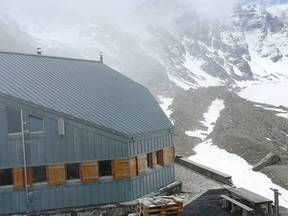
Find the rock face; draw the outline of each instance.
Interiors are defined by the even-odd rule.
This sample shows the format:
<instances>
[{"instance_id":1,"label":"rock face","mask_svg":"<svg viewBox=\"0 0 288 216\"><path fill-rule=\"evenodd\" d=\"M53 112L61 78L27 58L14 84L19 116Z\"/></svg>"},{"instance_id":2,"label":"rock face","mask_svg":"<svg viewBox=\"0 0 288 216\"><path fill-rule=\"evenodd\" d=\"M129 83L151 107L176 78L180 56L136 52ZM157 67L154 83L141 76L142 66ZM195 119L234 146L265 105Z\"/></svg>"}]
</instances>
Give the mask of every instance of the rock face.
<instances>
[{"instance_id":1,"label":"rock face","mask_svg":"<svg viewBox=\"0 0 288 216\"><path fill-rule=\"evenodd\" d=\"M273 165L279 162L281 159L279 155L275 153L269 153L269 154L256 164L253 168L254 171L258 171L267 166Z\"/></svg>"},{"instance_id":2,"label":"rock face","mask_svg":"<svg viewBox=\"0 0 288 216\"><path fill-rule=\"evenodd\" d=\"M24 52L35 52L35 44L41 44L45 54L52 55L98 59L98 52L103 50L105 63L123 72L130 77L153 89L169 89L177 86L185 89L223 85L230 86L237 86L239 81L279 78L287 73L282 68L288 65L288 9L284 9L280 12L276 12L269 6L265 7L251 1L236 5L230 17L222 22L209 20L202 16L197 15L195 11L185 5L184 1L177 0L173 1L150 1L142 0L143 4L137 10L133 22L125 20L125 26L118 23L104 23L96 19L79 25L70 26L60 22L54 23L50 20L46 20L42 17L28 17L32 15L11 14L7 17L0 15L1 50ZM55 29L61 29L69 31L69 35L75 36L76 40L65 40L61 31L55 33ZM45 38L49 31L53 31L54 38L50 36ZM20 37L21 43L15 42ZM275 64L278 70L273 70ZM165 17L164 21L158 17ZM49 26L56 26L50 30Z\"/></svg>"}]
</instances>

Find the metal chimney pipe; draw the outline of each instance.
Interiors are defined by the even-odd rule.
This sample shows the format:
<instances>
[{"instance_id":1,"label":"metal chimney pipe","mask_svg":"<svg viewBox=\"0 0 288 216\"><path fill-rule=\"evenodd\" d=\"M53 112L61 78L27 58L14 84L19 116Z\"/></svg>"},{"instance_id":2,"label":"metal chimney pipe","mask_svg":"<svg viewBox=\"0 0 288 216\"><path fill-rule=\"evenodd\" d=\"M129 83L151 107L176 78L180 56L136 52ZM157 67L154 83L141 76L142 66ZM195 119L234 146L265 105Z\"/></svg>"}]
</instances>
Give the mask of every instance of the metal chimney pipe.
<instances>
[{"instance_id":1,"label":"metal chimney pipe","mask_svg":"<svg viewBox=\"0 0 288 216\"><path fill-rule=\"evenodd\" d=\"M102 63L102 65L104 61L103 58L103 52L100 52L100 63Z\"/></svg>"},{"instance_id":2,"label":"metal chimney pipe","mask_svg":"<svg viewBox=\"0 0 288 216\"><path fill-rule=\"evenodd\" d=\"M42 51L40 47L38 47L37 50L37 55L42 55Z\"/></svg>"}]
</instances>

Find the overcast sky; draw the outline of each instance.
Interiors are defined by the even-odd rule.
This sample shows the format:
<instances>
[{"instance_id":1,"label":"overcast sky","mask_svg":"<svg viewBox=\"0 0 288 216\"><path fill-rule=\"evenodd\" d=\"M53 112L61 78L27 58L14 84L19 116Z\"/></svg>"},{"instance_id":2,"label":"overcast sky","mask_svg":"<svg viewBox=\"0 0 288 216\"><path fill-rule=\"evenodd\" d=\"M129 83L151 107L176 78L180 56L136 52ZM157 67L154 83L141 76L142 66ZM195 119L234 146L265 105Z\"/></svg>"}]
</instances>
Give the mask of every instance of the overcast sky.
<instances>
[{"instance_id":1,"label":"overcast sky","mask_svg":"<svg viewBox=\"0 0 288 216\"><path fill-rule=\"evenodd\" d=\"M1 4L1 11L20 11L35 16L42 16L51 18L56 17L60 17L73 20L74 21L78 19L92 19L90 18L113 19L128 18L134 15L139 7L141 11L141 6L155 3L164 5L173 2L180 2L184 5L193 10L197 10L201 14L208 18L217 18L221 19L224 15L225 17L231 9L235 0L106 0L102 1L98 0L0 0Z\"/></svg>"}]
</instances>

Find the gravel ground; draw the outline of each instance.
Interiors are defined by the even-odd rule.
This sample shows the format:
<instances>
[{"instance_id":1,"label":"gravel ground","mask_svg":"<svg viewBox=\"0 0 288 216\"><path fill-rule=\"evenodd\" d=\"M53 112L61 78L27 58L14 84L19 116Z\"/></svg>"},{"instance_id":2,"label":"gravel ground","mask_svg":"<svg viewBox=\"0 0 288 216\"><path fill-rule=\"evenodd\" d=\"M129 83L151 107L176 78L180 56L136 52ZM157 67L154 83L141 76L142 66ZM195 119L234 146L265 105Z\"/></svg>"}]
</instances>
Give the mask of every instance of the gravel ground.
<instances>
[{"instance_id":1,"label":"gravel ground","mask_svg":"<svg viewBox=\"0 0 288 216\"><path fill-rule=\"evenodd\" d=\"M176 176L176 180L182 182L182 190L184 198L184 203L186 203L195 199L201 195L202 194L206 192L210 189L218 189L223 188L223 185L198 173L194 172L191 170L177 164L175 164Z\"/></svg>"}]
</instances>

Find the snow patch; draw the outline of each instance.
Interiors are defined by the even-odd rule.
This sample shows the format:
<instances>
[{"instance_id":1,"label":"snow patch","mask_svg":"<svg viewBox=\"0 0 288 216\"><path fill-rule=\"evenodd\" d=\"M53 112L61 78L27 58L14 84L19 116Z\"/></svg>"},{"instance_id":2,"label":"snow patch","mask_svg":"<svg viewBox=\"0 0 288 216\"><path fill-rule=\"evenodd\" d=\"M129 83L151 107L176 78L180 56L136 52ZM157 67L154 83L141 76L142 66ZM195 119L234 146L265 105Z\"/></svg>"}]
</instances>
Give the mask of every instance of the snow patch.
<instances>
[{"instance_id":1,"label":"snow patch","mask_svg":"<svg viewBox=\"0 0 288 216\"><path fill-rule=\"evenodd\" d=\"M278 117L287 118L288 120L288 113L280 113L276 114Z\"/></svg>"},{"instance_id":2,"label":"snow patch","mask_svg":"<svg viewBox=\"0 0 288 216\"><path fill-rule=\"evenodd\" d=\"M166 74L168 75L168 79L172 82L177 86L181 88L186 91L193 87L192 85L185 80L175 76L170 73Z\"/></svg>"},{"instance_id":3,"label":"snow patch","mask_svg":"<svg viewBox=\"0 0 288 216\"><path fill-rule=\"evenodd\" d=\"M228 174L232 176L233 183L238 187L242 187L273 200L273 192L269 189L270 187L278 189L281 194L280 203L283 207L288 207L288 203L284 201L288 199L288 191L277 185L273 184L271 180L265 175L259 172L255 172L252 170L252 166L247 163L244 159L235 154L232 154L220 148L215 145L213 145L212 140L208 140L197 145L193 150L197 153L188 159ZM261 182L261 184L258 183Z\"/></svg>"},{"instance_id":4,"label":"snow patch","mask_svg":"<svg viewBox=\"0 0 288 216\"><path fill-rule=\"evenodd\" d=\"M240 97L253 101L260 103L269 104L276 106L283 106L288 107L288 97L284 95L286 95L288 91L288 80L284 80L275 82L258 84L252 85L242 90L239 94Z\"/></svg>"},{"instance_id":5,"label":"snow patch","mask_svg":"<svg viewBox=\"0 0 288 216\"><path fill-rule=\"evenodd\" d=\"M160 101L160 106L165 113L168 118L170 119L171 113L172 115L172 111L169 107L172 105L173 101L173 98L169 98L159 95L158 96L158 97Z\"/></svg>"},{"instance_id":6,"label":"snow patch","mask_svg":"<svg viewBox=\"0 0 288 216\"><path fill-rule=\"evenodd\" d=\"M288 9L288 4L275 4L277 5L273 5L268 8L267 9L268 12L275 16L280 17L281 17L287 13Z\"/></svg>"},{"instance_id":7,"label":"snow patch","mask_svg":"<svg viewBox=\"0 0 288 216\"><path fill-rule=\"evenodd\" d=\"M206 139L209 134L213 131L215 124L220 115L221 110L222 110L225 108L224 101L219 99L215 99L217 100L214 100L208 109L208 111L207 112L203 114L204 119L205 120L201 121L202 125L206 127L208 129L204 130L186 131L185 134L192 137L197 137L201 139L202 140Z\"/></svg>"},{"instance_id":8,"label":"snow patch","mask_svg":"<svg viewBox=\"0 0 288 216\"><path fill-rule=\"evenodd\" d=\"M276 115L276 116L286 118L288 118L288 112L282 109L278 108L270 108L259 105L253 105L256 107L263 108L261 109L272 111L278 112Z\"/></svg>"},{"instance_id":9,"label":"snow patch","mask_svg":"<svg viewBox=\"0 0 288 216\"><path fill-rule=\"evenodd\" d=\"M205 61L203 60L196 59L188 53L187 52L185 58L184 67L185 67L192 73L191 78L195 79L200 87L220 86L223 85L223 82L219 79L210 75L201 68L202 65L205 64Z\"/></svg>"}]
</instances>

